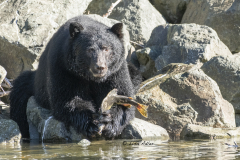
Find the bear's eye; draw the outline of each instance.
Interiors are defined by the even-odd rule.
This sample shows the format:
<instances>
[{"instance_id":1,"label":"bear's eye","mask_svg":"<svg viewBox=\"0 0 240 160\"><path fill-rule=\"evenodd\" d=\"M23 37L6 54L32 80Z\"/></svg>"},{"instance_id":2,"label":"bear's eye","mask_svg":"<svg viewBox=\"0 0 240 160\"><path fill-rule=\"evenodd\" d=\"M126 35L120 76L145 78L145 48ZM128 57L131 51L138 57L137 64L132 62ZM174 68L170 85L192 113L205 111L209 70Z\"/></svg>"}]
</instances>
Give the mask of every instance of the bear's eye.
<instances>
[{"instance_id":1,"label":"bear's eye","mask_svg":"<svg viewBox=\"0 0 240 160\"><path fill-rule=\"evenodd\" d=\"M107 47L103 47L103 51L106 52L108 52L108 48Z\"/></svg>"},{"instance_id":2,"label":"bear's eye","mask_svg":"<svg viewBox=\"0 0 240 160\"><path fill-rule=\"evenodd\" d=\"M90 57L92 57L92 53L93 54L95 50L93 48L89 48L88 50L87 48L87 55Z\"/></svg>"},{"instance_id":3,"label":"bear's eye","mask_svg":"<svg viewBox=\"0 0 240 160\"><path fill-rule=\"evenodd\" d=\"M92 48L90 48L86 51L90 52L94 52L94 49Z\"/></svg>"}]
</instances>

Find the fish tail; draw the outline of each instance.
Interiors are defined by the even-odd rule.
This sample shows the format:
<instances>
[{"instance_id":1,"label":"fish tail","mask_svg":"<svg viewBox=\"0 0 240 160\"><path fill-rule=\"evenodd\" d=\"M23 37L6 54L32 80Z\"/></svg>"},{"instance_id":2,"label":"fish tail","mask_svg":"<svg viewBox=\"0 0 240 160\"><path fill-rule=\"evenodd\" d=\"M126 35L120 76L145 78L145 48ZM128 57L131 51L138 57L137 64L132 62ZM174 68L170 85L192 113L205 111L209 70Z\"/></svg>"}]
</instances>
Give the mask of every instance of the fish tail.
<instances>
[{"instance_id":1,"label":"fish tail","mask_svg":"<svg viewBox=\"0 0 240 160\"><path fill-rule=\"evenodd\" d=\"M145 117L148 118L148 113L147 112L148 106L144 105L138 103L136 108L137 108L140 113Z\"/></svg>"}]
</instances>

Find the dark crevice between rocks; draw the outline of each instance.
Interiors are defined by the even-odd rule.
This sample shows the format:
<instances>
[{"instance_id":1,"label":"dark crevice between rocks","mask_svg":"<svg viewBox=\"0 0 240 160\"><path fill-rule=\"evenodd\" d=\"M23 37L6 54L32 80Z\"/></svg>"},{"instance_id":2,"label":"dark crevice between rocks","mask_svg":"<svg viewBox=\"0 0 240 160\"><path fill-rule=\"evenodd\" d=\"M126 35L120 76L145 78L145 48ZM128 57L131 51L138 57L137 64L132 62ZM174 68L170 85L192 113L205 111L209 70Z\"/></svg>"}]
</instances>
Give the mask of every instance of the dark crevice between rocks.
<instances>
[{"instance_id":1,"label":"dark crevice between rocks","mask_svg":"<svg viewBox=\"0 0 240 160\"><path fill-rule=\"evenodd\" d=\"M184 14L187 8L187 3L186 2L183 2L179 3L179 4L177 9L178 17L175 23L178 24L180 24L182 20Z\"/></svg>"},{"instance_id":2,"label":"dark crevice between rocks","mask_svg":"<svg viewBox=\"0 0 240 160\"><path fill-rule=\"evenodd\" d=\"M187 2L183 1L185 2L180 2L178 5L177 9L177 13L174 18L171 14L173 13L168 13L167 9L168 7L169 9L168 4L161 3L161 5L154 5L154 0L149 0L152 5L160 12L168 23L175 24L180 24L182 20L184 14L187 8Z\"/></svg>"}]
</instances>

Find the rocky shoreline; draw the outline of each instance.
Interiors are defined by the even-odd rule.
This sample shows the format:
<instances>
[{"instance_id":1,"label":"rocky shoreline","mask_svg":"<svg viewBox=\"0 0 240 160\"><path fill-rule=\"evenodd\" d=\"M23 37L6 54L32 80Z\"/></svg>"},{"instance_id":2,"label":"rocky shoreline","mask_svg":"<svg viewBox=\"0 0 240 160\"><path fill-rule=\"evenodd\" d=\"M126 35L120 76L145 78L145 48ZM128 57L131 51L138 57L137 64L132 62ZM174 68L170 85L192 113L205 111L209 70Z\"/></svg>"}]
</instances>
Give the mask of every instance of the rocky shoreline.
<instances>
[{"instance_id":1,"label":"rocky shoreline","mask_svg":"<svg viewBox=\"0 0 240 160\"><path fill-rule=\"evenodd\" d=\"M208 138L215 134L217 138L226 137L228 132L233 136L240 136L240 38L239 34L240 20L240 1L230 0L222 2L215 0L211 1L183 0L143 0L139 1L129 0L122 0L113 10L108 18L101 17L116 0L104 0L100 1L84 0L80 2L75 0L61 3L60 2L40 1L34 2L22 0L16 2L3 0L0 4L0 22L1 26L0 33L0 83L4 90L0 89L1 94L6 92L10 89L4 85L4 78L14 79L22 72L26 70L35 70L38 64L38 60L47 43L56 30L68 19L81 14L85 14L109 26L122 21L126 27L124 44L127 60L139 68L145 80L135 98L140 102L149 106L148 113L150 117L144 118L136 111L136 117L125 129L119 138L126 139L160 138L165 139L176 137L187 138ZM30 97L28 104L27 114L32 139L49 140L79 141L85 137L76 134L73 129L67 130L63 124L51 118L51 113L35 104L34 97ZM15 122L9 119L8 96L3 96L0 102L0 143L20 143L21 135Z\"/></svg>"}]
</instances>

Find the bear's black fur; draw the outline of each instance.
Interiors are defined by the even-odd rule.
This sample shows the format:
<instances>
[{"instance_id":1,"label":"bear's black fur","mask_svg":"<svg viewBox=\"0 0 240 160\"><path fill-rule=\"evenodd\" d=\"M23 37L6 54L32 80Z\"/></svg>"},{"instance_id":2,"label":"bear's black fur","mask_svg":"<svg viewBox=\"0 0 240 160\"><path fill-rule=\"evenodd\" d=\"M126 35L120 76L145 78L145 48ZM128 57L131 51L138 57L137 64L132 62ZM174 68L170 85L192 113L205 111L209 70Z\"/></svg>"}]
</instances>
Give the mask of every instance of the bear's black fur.
<instances>
[{"instance_id":1,"label":"bear's black fur","mask_svg":"<svg viewBox=\"0 0 240 160\"><path fill-rule=\"evenodd\" d=\"M66 127L73 126L78 133L82 133L90 137L98 132L97 124L93 122L93 114L98 113L102 101L109 92L114 88L118 88L118 94L132 97L136 92L141 81L141 75L134 66L127 64L124 54L123 37L123 25L119 23L110 28L105 25L86 16L78 16L68 21L57 31L49 42L40 58L38 68L35 72L30 71L24 72L14 81L12 90L10 96L10 117L18 123L23 137L29 138L28 125L26 115L26 107L29 96L34 95L37 102L42 107L52 110L54 118L65 123ZM120 134L126 125L134 118L135 112L135 107L128 108L121 106L113 106L107 113L103 113L102 119L98 123L105 123L106 126L102 133L106 138L112 138Z\"/></svg>"}]
</instances>

